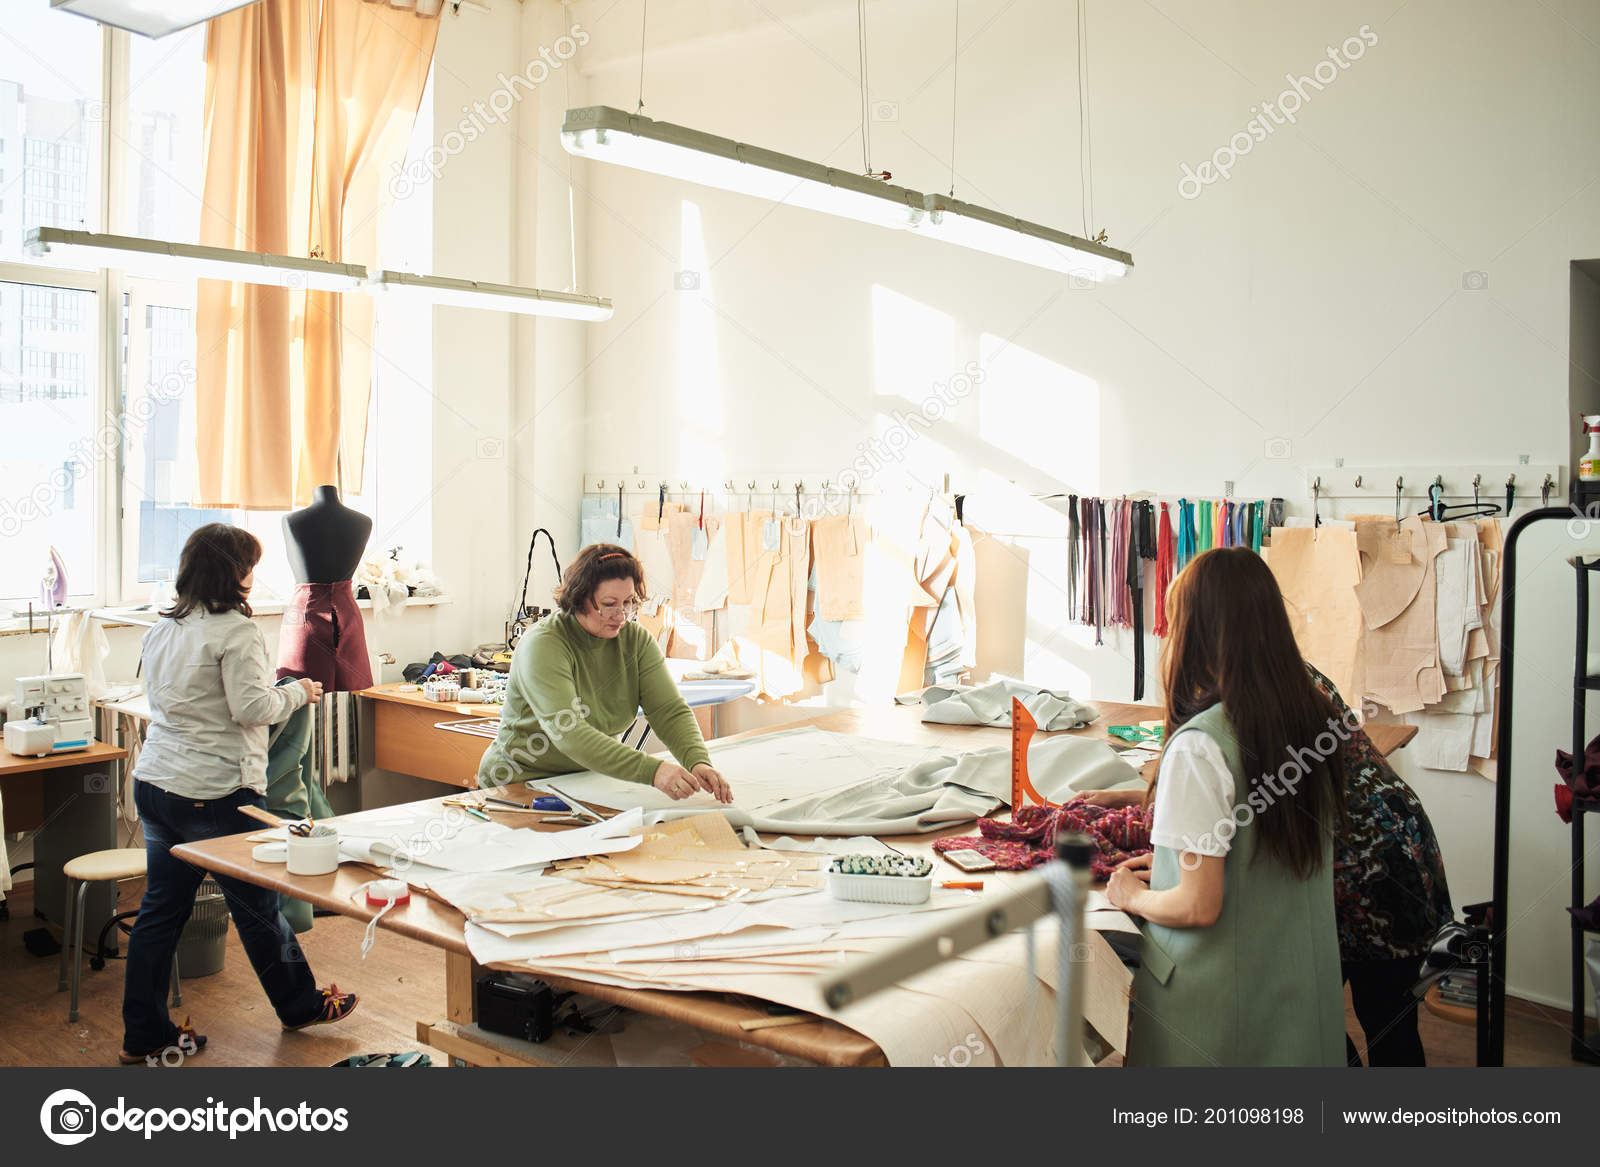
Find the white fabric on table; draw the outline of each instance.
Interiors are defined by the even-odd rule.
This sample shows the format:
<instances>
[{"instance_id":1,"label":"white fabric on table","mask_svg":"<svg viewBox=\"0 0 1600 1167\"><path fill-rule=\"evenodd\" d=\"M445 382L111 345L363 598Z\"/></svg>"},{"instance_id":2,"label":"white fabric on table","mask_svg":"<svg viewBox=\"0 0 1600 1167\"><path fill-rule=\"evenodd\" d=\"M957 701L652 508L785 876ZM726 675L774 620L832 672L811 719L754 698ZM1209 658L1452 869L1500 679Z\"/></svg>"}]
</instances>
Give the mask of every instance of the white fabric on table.
<instances>
[{"instance_id":1,"label":"white fabric on table","mask_svg":"<svg viewBox=\"0 0 1600 1167\"><path fill-rule=\"evenodd\" d=\"M980 686L932 686L917 694L904 695L896 699L903 704L923 704L922 721L1007 728L1011 726L1012 701L1017 698L1042 730L1053 731L1080 728L1095 721L1101 715L1095 706L1076 700L1066 693L1045 689L1007 678L994 678Z\"/></svg>"},{"instance_id":2,"label":"white fabric on table","mask_svg":"<svg viewBox=\"0 0 1600 1167\"><path fill-rule=\"evenodd\" d=\"M734 804L723 807L703 792L676 802L653 788L592 773L557 776L551 785L582 801L619 809L638 807L667 819L719 809L736 828L747 826L761 832L819 835L885 835L925 833L975 820L1010 802L1010 745L958 753L941 747L882 741L805 727L723 744L709 743L712 762L733 787ZM1106 743L1060 736L1035 740L1029 748L1029 766L1032 783L1047 800L1060 801L1076 792L1111 788L1138 776Z\"/></svg>"}]
</instances>

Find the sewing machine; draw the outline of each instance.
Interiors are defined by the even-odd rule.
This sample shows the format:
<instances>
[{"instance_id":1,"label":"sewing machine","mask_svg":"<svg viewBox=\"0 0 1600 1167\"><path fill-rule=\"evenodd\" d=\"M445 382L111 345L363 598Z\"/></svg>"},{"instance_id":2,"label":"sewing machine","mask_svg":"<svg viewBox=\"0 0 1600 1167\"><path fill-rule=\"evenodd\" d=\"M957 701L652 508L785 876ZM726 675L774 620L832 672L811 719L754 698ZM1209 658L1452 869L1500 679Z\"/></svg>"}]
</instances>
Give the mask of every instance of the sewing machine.
<instances>
[{"instance_id":1,"label":"sewing machine","mask_svg":"<svg viewBox=\"0 0 1600 1167\"><path fill-rule=\"evenodd\" d=\"M4 742L7 750L14 755L39 757L88 748L94 740L90 706L84 675L75 673L24 677L16 679L16 704L22 709L23 719L6 722L4 729Z\"/></svg>"}]
</instances>

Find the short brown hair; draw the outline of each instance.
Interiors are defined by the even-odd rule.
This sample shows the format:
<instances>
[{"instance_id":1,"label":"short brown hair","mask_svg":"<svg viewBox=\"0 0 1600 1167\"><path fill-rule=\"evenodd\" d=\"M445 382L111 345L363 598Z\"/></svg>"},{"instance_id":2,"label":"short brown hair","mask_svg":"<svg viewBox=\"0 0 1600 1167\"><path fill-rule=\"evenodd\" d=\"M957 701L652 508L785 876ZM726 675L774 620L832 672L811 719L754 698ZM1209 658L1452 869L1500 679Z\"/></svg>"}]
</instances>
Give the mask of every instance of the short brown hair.
<instances>
[{"instance_id":1,"label":"short brown hair","mask_svg":"<svg viewBox=\"0 0 1600 1167\"><path fill-rule=\"evenodd\" d=\"M231 610L247 616L253 615L242 580L258 564L262 554L261 544L253 534L242 528L222 523L212 523L199 527L191 533L183 548L174 587L176 595L173 606L159 615L180 620L199 606L216 615Z\"/></svg>"},{"instance_id":2,"label":"short brown hair","mask_svg":"<svg viewBox=\"0 0 1600 1167\"><path fill-rule=\"evenodd\" d=\"M565 569L560 584L553 593L554 600L563 612L573 615L587 610L600 584L607 581L628 579L632 580L636 594L641 601L648 598L642 566L634 555L619 545L600 543L585 547Z\"/></svg>"}]
</instances>

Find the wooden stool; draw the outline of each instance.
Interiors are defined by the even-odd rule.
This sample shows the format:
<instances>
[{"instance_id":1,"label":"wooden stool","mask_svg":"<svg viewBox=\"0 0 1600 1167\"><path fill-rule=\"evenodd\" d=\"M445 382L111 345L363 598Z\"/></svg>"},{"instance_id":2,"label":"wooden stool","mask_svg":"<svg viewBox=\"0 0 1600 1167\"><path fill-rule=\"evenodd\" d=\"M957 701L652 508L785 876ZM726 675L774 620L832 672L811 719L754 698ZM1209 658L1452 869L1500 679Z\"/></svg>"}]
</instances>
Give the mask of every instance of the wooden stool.
<instances>
[{"instance_id":1,"label":"wooden stool","mask_svg":"<svg viewBox=\"0 0 1600 1167\"><path fill-rule=\"evenodd\" d=\"M62 957L58 991L66 990L70 981L71 994L68 1022L77 1022L83 948L84 904L90 883L140 878L146 875L146 854L143 848L105 850L87 853L71 859L63 868L67 889L66 920L63 928ZM177 959L174 955L172 971L172 1008L182 1004Z\"/></svg>"}]
</instances>

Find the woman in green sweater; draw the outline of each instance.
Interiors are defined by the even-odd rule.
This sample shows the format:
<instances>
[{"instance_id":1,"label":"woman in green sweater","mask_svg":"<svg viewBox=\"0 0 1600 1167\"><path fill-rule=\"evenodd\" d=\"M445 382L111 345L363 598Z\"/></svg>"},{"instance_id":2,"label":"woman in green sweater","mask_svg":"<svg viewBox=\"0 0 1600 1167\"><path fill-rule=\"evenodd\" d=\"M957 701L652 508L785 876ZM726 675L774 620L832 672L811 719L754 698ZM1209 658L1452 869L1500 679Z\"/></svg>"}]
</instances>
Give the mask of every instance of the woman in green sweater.
<instances>
[{"instance_id":1,"label":"woman in green sweater","mask_svg":"<svg viewBox=\"0 0 1600 1167\"><path fill-rule=\"evenodd\" d=\"M584 548L566 570L554 596L560 612L535 624L519 642L513 655L500 731L479 765L478 784L484 788L589 770L655 787L677 800L704 791L725 804L733 799L727 782L713 766L693 714L667 671L662 652L647 632L631 619L646 593L642 565L620 545L597 544ZM677 761L658 760L621 742L618 737L632 725L640 709Z\"/></svg>"}]
</instances>

